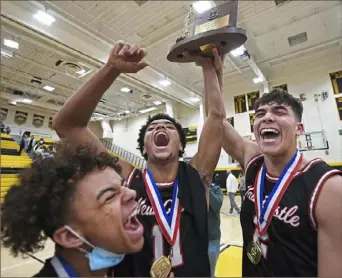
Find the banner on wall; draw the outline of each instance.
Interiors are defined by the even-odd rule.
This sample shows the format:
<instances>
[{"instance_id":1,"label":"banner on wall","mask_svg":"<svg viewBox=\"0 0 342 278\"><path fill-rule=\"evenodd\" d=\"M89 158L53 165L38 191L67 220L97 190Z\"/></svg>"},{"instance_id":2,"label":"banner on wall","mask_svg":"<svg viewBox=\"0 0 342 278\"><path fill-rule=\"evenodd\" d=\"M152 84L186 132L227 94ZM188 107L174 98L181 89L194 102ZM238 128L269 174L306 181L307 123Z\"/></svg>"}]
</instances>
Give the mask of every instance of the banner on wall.
<instances>
[{"instance_id":1,"label":"banner on wall","mask_svg":"<svg viewBox=\"0 0 342 278\"><path fill-rule=\"evenodd\" d=\"M185 133L186 143L196 143L197 141L197 126L189 126L191 127L183 128L183 130Z\"/></svg>"},{"instance_id":2,"label":"banner on wall","mask_svg":"<svg viewBox=\"0 0 342 278\"><path fill-rule=\"evenodd\" d=\"M33 119L32 123L34 127L35 126L37 128L41 127L42 126L44 122L45 116L40 115L36 114L33 115Z\"/></svg>"},{"instance_id":3,"label":"banner on wall","mask_svg":"<svg viewBox=\"0 0 342 278\"><path fill-rule=\"evenodd\" d=\"M0 116L0 120L3 121L7 119L8 111L9 110L5 108L1 108Z\"/></svg>"},{"instance_id":4,"label":"banner on wall","mask_svg":"<svg viewBox=\"0 0 342 278\"><path fill-rule=\"evenodd\" d=\"M283 84L281 85L273 86L273 89L277 88L282 89L287 92L288 92L287 84Z\"/></svg>"},{"instance_id":5,"label":"banner on wall","mask_svg":"<svg viewBox=\"0 0 342 278\"><path fill-rule=\"evenodd\" d=\"M330 73L330 78L331 80L334 93L335 94L341 94L342 92L342 69L341 71Z\"/></svg>"},{"instance_id":6,"label":"banner on wall","mask_svg":"<svg viewBox=\"0 0 342 278\"><path fill-rule=\"evenodd\" d=\"M259 91L256 91L248 93L247 94L248 110L250 111L255 110L255 104L256 100L260 97L260 93Z\"/></svg>"},{"instance_id":7,"label":"banner on wall","mask_svg":"<svg viewBox=\"0 0 342 278\"><path fill-rule=\"evenodd\" d=\"M234 126L234 117L229 117L227 118L228 122L232 125L233 128Z\"/></svg>"},{"instance_id":8,"label":"banner on wall","mask_svg":"<svg viewBox=\"0 0 342 278\"><path fill-rule=\"evenodd\" d=\"M243 113L247 111L246 104L246 96L244 93L243 95L235 96L234 97L235 114Z\"/></svg>"},{"instance_id":9,"label":"banner on wall","mask_svg":"<svg viewBox=\"0 0 342 278\"><path fill-rule=\"evenodd\" d=\"M49 117L49 122L48 127L52 130L53 130L53 126L52 123L53 117Z\"/></svg>"},{"instance_id":10,"label":"banner on wall","mask_svg":"<svg viewBox=\"0 0 342 278\"><path fill-rule=\"evenodd\" d=\"M255 117L255 113L250 113L249 115L250 125L250 129L253 134L253 128Z\"/></svg>"},{"instance_id":11,"label":"banner on wall","mask_svg":"<svg viewBox=\"0 0 342 278\"><path fill-rule=\"evenodd\" d=\"M342 121L342 97L337 97L336 100L337 108L340 120Z\"/></svg>"},{"instance_id":12,"label":"banner on wall","mask_svg":"<svg viewBox=\"0 0 342 278\"><path fill-rule=\"evenodd\" d=\"M15 113L14 122L18 125L20 125L25 124L27 119L28 113L19 111L16 111Z\"/></svg>"}]
</instances>

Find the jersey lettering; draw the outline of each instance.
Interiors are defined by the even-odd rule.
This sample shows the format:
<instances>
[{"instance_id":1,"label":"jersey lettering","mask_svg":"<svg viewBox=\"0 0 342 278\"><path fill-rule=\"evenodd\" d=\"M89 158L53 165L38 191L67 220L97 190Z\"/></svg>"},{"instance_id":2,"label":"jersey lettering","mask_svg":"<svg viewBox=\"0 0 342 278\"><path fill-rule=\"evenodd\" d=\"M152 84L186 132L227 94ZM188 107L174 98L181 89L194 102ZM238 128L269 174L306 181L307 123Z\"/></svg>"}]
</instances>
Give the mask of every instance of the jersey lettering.
<instances>
[{"instance_id":1,"label":"jersey lettering","mask_svg":"<svg viewBox=\"0 0 342 278\"><path fill-rule=\"evenodd\" d=\"M170 254L164 254L164 239L161 231L158 225L154 225L152 229L152 233L153 241L152 239L154 257L154 261L161 257L162 256L166 256L166 257ZM181 249L180 236L180 230L178 230L176 239L173 247L172 266L173 267L178 267L183 265L183 257Z\"/></svg>"}]
</instances>

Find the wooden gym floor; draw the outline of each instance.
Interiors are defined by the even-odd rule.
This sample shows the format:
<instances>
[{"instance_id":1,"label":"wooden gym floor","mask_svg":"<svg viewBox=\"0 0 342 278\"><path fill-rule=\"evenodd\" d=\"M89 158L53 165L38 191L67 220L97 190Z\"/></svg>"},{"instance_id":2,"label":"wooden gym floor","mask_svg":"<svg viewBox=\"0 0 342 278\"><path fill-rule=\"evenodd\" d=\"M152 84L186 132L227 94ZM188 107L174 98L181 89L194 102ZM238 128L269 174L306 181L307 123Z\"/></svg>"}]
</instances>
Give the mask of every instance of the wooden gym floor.
<instances>
[{"instance_id":1,"label":"wooden gym floor","mask_svg":"<svg viewBox=\"0 0 342 278\"><path fill-rule=\"evenodd\" d=\"M242 249L242 236L239 218L239 216L231 216L227 215L229 208L229 201L227 196L225 194L223 205L221 211L221 231L222 235L221 240L221 252L217 264L215 276L220 277L241 277ZM1 246L1 277L30 277L39 271L42 266L41 263L29 257L24 258L20 257L15 258L9 254L9 250ZM35 254L36 257L43 261L53 255L54 251L54 246L51 241L47 241L44 250L41 251ZM236 196L236 201L239 207L241 200L239 196Z\"/></svg>"}]
</instances>

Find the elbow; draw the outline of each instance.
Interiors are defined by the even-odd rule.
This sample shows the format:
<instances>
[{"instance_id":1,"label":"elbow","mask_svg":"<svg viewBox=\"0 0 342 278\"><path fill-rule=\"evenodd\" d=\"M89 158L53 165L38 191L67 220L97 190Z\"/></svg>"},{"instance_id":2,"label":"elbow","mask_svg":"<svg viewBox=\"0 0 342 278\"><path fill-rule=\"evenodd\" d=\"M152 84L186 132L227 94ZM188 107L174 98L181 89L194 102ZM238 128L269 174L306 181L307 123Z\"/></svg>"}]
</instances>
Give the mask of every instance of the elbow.
<instances>
[{"instance_id":1,"label":"elbow","mask_svg":"<svg viewBox=\"0 0 342 278\"><path fill-rule=\"evenodd\" d=\"M221 121L223 121L225 118L225 113L222 109L212 108L214 109L209 109L208 114L208 118L209 116L216 120Z\"/></svg>"},{"instance_id":2,"label":"elbow","mask_svg":"<svg viewBox=\"0 0 342 278\"><path fill-rule=\"evenodd\" d=\"M56 132L59 137L59 138L64 139L66 137L67 131L67 125L65 124L59 119L58 114L54 116L52 120L52 127Z\"/></svg>"}]
</instances>

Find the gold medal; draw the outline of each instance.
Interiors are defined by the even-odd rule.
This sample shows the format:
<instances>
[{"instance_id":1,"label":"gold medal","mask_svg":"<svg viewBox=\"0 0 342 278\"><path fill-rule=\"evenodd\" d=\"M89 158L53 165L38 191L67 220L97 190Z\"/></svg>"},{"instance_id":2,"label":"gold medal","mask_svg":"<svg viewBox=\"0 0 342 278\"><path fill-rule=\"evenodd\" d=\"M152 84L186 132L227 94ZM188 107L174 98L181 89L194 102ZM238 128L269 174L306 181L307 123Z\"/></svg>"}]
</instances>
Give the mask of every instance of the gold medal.
<instances>
[{"instance_id":1,"label":"gold medal","mask_svg":"<svg viewBox=\"0 0 342 278\"><path fill-rule=\"evenodd\" d=\"M163 256L156 260L153 264L150 271L151 277L157 277L164 278L168 277L170 272L172 268L172 262L171 264L172 254L172 249L171 247L170 254L168 257Z\"/></svg>"},{"instance_id":2,"label":"gold medal","mask_svg":"<svg viewBox=\"0 0 342 278\"><path fill-rule=\"evenodd\" d=\"M255 265L256 265L260 262L262 253L261 247L259 242L256 242L252 241L248 244L247 249L247 255L251 262Z\"/></svg>"}]
</instances>

